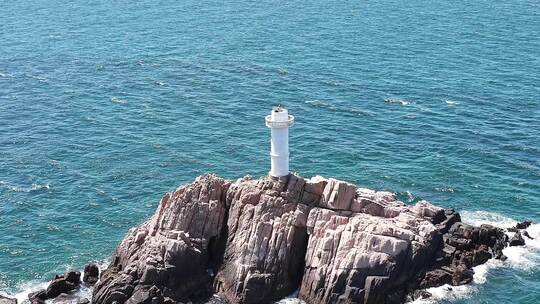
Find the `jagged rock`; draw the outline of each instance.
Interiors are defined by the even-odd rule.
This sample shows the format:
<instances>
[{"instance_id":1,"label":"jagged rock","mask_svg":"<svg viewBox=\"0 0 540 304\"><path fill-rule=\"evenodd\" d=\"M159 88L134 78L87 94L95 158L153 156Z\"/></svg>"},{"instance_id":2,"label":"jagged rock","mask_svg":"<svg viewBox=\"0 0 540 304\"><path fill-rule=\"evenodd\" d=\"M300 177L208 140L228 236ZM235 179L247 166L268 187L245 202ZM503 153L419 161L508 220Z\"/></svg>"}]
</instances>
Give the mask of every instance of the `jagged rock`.
<instances>
[{"instance_id":1,"label":"jagged rock","mask_svg":"<svg viewBox=\"0 0 540 304\"><path fill-rule=\"evenodd\" d=\"M303 190L301 195L298 195L301 197L300 201L301 203L309 206L313 206L318 203L327 183L327 180L320 176L316 176L308 180L305 180ZM292 175L291 180L298 179L303 180L305 179Z\"/></svg>"},{"instance_id":2,"label":"jagged rock","mask_svg":"<svg viewBox=\"0 0 540 304\"><path fill-rule=\"evenodd\" d=\"M376 214L388 214L388 218L362 213L352 214L320 208L312 209L308 218L307 225L310 235L303 278L300 290L300 297L309 303L333 303L345 301L367 303L385 303L392 300L393 293L406 283L425 264L426 260L442 243L438 232L432 223L418 215L412 208L399 204L380 204L380 200L371 203L384 207L395 208L400 205L401 210L397 216L393 217L394 213L379 209ZM400 294L397 301L403 300Z\"/></svg>"},{"instance_id":3,"label":"jagged rock","mask_svg":"<svg viewBox=\"0 0 540 304\"><path fill-rule=\"evenodd\" d=\"M456 223L461 221L461 218L459 214L455 210L451 209L445 209L445 213L446 219L445 219L441 222L437 224L436 225L439 231L444 234L448 232L451 227Z\"/></svg>"},{"instance_id":4,"label":"jagged rock","mask_svg":"<svg viewBox=\"0 0 540 304\"><path fill-rule=\"evenodd\" d=\"M299 297L309 304L352 303L403 303L408 295L414 297L429 296L418 289L447 284L460 285L472 281L472 268L494 257L504 259L502 250L509 242L503 230L487 225L476 227L462 223L459 214L453 210L439 208L426 201L421 201L412 206L404 204L393 193L359 188L349 183L317 176L307 180L294 174L279 179L267 177L255 180L248 176L231 183L214 175L203 175L194 182L164 195L155 214L146 223L131 229L116 250L109 266L103 273L93 292L93 303L100 304L197 302L216 292L218 296L208 303L269 303L291 293L300 286Z\"/></svg>"},{"instance_id":5,"label":"jagged rock","mask_svg":"<svg viewBox=\"0 0 540 304\"><path fill-rule=\"evenodd\" d=\"M437 269L427 272L424 278L418 287L423 289L440 286L446 284L451 284L452 282L452 274L444 270L440 269Z\"/></svg>"},{"instance_id":6,"label":"jagged rock","mask_svg":"<svg viewBox=\"0 0 540 304\"><path fill-rule=\"evenodd\" d=\"M124 303L133 296L140 297L138 285L154 285L166 296L178 300L189 300L205 295L211 288L212 278L208 269L216 267L222 255L219 247L222 242L221 238L224 234L222 229L226 220L227 208L225 198L230 182L213 175L203 175L193 183L179 188L163 197L156 212L149 221L129 231L126 237L117 248L110 265L103 273L100 281L96 284L93 294L93 302L97 304L111 303L115 301L119 304Z\"/></svg>"},{"instance_id":7,"label":"jagged rock","mask_svg":"<svg viewBox=\"0 0 540 304\"><path fill-rule=\"evenodd\" d=\"M56 278L50 282L46 290L46 299L51 299L56 297L63 293L67 293L71 291L76 289L80 282L80 272L76 271L67 271L64 275L60 276L56 276Z\"/></svg>"},{"instance_id":8,"label":"jagged rock","mask_svg":"<svg viewBox=\"0 0 540 304\"><path fill-rule=\"evenodd\" d=\"M47 288L47 299L55 298L56 297L63 293L66 293L75 289L76 285L68 281L63 278L58 278L51 281L51 282Z\"/></svg>"},{"instance_id":9,"label":"jagged rock","mask_svg":"<svg viewBox=\"0 0 540 304\"><path fill-rule=\"evenodd\" d=\"M138 285L133 292L132 296L124 303L129 304L147 304L162 303L164 302L164 298L160 289L155 286L150 286Z\"/></svg>"},{"instance_id":10,"label":"jagged rock","mask_svg":"<svg viewBox=\"0 0 540 304\"><path fill-rule=\"evenodd\" d=\"M134 289L135 278L131 274L127 274L122 272L116 272L117 268L111 268L104 272L103 273L101 279L94 289L93 294L93 303L111 303L115 302L119 303L123 303L131 296Z\"/></svg>"},{"instance_id":11,"label":"jagged rock","mask_svg":"<svg viewBox=\"0 0 540 304\"><path fill-rule=\"evenodd\" d=\"M76 285L80 284L81 280L81 273L78 271L69 271L63 276L65 279L65 280L71 283Z\"/></svg>"},{"instance_id":12,"label":"jagged rock","mask_svg":"<svg viewBox=\"0 0 540 304\"><path fill-rule=\"evenodd\" d=\"M521 246L525 245L525 241L522 236L520 232L516 232L512 237L509 242L509 245L512 246Z\"/></svg>"},{"instance_id":13,"label":"jagged rock","mask_svg":"<svg viewBox=\"0 0 540 304\"><path fill-rule=\"evenodd\" d=\"M517 223L515 227L516 229L520 229L520 230L528 228L532 223L533 222L529 221L525 220L525 221Z\"/></svg>"},{"instance_id":14,"label":"jagged rock","mask_svg":"<svg viewBox=\"0 0 540 304\"><path fill-rule=\"evenodd\" d=\"M0 304L17 304L17 299L7 297L3 297L5 296L0 295Z\"/></svg>"},{"instance_id":15,"label":"jagged rock","mask_svg":"<svg viewBox=\"0 0 540 304\"><path fill-rule=\"evenodd\" d=\"M42 289L35 292L30 293L28 296L29 301L33 304L35 304L44 303L44 302L47 298L47 291L44 289Z\"/></svg>"},{"instance_id":16,"label":"jagged rock","mask_svg":"<svg viewBox=\"0 0 540 304\"><path fill-rule=\"evenodd\" d=\"M229 217L227 225L228 233L223 266L218 272L215 282L215 289L224 298L233 303L265 303L282 298L295 290L300 282L306 242L307 243L306 222L310 207L299 203L302 196L302 185L306 184L292 175L288 182L270 178L257 181L247 180L240 180L232 185L227 195L227 201L230 206Z\"/></svg>"},{"instance_id":17,"label":"jagged rock","mask_svg":"<svg viewBox=\"0 0 540 304\"><path fill-rule=\"evenodd\" d=\"M29 294L28 297L30 302L35 304L42 303L48 299L54 299L62 294L66 294L76 289L80 283L80 272L76 271L69 271L62 275L57 275L49 284L47 288Z\"/></svg>"},{"instance_id":18,"label":"jagged rock","mask_svg":"<svg viewBox=\"0 0 540 304\"><path fill-rule=\"evenodd\" d=\"M452 285L456 286L461 285L467 284L471 282L472 282L474 273L472 270L462 265L458 265L460 266L455 267L452 276Z\"/></svg>"},{"instance_id":19,"label":"jagged rock","mask_svg":"<svg viewBox=\"0 0 540 304\"><path fill-rule=\"evenodd\" d=\"M80 299L77 295L63 293L59 295L52 300L52 303L57 304L77 304L83 299Z\"/></svg>"},{"instance_id":20,"label":"jagged rock","mask_svg":"<svg viewBox=\"0 0 540 304\"><path fill-rule=\"evenodd\" d=\"M83 282L84 282L91 285L95 284L99 279L99 267L96 263L91 263L86 265L84 269Z\"/></svg>"},{"instance_id":21,"label":"jagged rock","mask_svg":"<svg viewBox=\"0 0 540 304\"><path fill-rule=\"evenodd\" d=\"M427 299L433 296L432 295L430 292L429 292L425 290L415 290L412 295L412 299L406 302L411 302L412 300L421 299Z\"/></svg>"},{"instance_id":22,"label":"jagged rock","mask_svg":"<svg viewBox=\"0 0 540 304\"><path fill-rule=\"evenodd\" d=\"M350 210L352 202L355 196L356 188L354 185L345 182L332 179L328 179L318 205L321 207L326 208L333 210Z\"/></svg>"},{"instance_id":23,"label":"jagged rock","mask_svg":"<svg viewBox=\"0 0 540 304\"><path fill-rule=\"evenodd\" d=\"M486 245L481 245L474 251L473 262L473 267L479 265L486 263L487 261L493 257L488 246Z\"/></svg>"},{"instance_id":24,"label":"jagged rock","mask_svg":"<svg viewBox=\"0 0 540 304\"><path fill-rule=\"evenodd\" d=\"M77 302L77 304L90 304L90 301L86 298L80 298Z\"/></svg>"}]
</instances>

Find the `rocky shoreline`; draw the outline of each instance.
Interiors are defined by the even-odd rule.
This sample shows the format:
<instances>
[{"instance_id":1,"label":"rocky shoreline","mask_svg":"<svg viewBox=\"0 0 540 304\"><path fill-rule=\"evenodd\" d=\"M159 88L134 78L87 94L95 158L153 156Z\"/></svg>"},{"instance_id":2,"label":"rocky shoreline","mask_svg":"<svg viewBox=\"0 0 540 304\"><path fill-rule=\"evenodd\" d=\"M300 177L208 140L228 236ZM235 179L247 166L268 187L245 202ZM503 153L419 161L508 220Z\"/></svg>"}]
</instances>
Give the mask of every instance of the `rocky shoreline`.
<instances>
[{"instance_id":1,"label":"rocky shoreline","mask_svg":"<svg viewBox=\"0 0 540 304\"><path fill-rule=\"evenodd\" d=\"M292 174L283 178L263 177L255 180L248 176L233 182L208 173L199 177L193 182L163 196L156 212L147 222L131 229L116 250L107 269L100 274L96 265L88 265L82 283L79 272L72 271L55 278L46 289L29 295L30 302L35 304L54 298L55 303L88 303L87 299L61 300L80 284L95 285L92 300L95 304L176 303L205 303L214 293L225 303L272 303L298 290L298 297L309 304L338 303L402 303L418 298L429 298L430 294L424 289L444 285L462 285L472 282L474 272L472 268L493 258L504 260L503 247L524 245L525 229L532 223L524 222L509 230L515 234L510 240L504 230L488 225L477 227L465 224L455 210L439 208L426 201L420 201L411 206L399 201L394 193L360 188L347 182L319 177L308 179ZM12 304L9 299L0 297L0 304Z\"/></svg>"}]
</instances>

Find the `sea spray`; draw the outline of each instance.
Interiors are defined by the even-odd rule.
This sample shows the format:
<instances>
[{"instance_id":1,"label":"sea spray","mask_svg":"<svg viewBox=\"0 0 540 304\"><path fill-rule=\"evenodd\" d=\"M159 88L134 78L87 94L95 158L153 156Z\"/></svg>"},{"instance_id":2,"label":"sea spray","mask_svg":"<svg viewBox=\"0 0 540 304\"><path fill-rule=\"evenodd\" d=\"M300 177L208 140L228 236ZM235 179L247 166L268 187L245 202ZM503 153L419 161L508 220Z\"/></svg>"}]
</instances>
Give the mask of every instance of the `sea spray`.
<instances>
[{"instance_id":1,"label":"sea spray","mask_svg":"<svg viewBox=\"0 0 540 304\"><path fill-rule=\"evenodd\" d=\"M0 294L7 297L17 299L18 303L28 303L28 294L44 289L48 287L51 281L44 281L32 280L30 281L24 282L18 285L12 292L8 291L1 293ZM69 294L76 298L86 298L91 300L93 287L82 283L77 289ZM110 262L108 261L103 261L98 263L97 263L101 272L105 270L108 266ZM84 276L84 271L81 270L81 280ZM66 271L72 268L65 266Z\"/></svg>"},{"instance_id":2,"label":"sea spray","mask_svg":"<svg viewBox=\"0 0 540 304\"><path fill-rule=\"evenodd\" d=\"M540 265L540 224L534 224L526 229L527 232L532 239L525 237L525 246L519 246L507 247L503 249L503 254L508 258L504 261L495 259L491 259L486 263L473 268L474 272L473 281L471 285L451 286L447 284L442 286L426 289L432 296L427 299L418 299L409 303L420 304L431 304L458 300L470 297L477 293L482 284L486 283L488 275L492 270L505 267L517 271L530 271ZM484 211L461 211L461 215L463 222L476 226L487 224L506 229L514 227L519 222L513 219L497 213ZM514 232L506 232L509 237L513 236Z\"/></svg>"}]
</instances>

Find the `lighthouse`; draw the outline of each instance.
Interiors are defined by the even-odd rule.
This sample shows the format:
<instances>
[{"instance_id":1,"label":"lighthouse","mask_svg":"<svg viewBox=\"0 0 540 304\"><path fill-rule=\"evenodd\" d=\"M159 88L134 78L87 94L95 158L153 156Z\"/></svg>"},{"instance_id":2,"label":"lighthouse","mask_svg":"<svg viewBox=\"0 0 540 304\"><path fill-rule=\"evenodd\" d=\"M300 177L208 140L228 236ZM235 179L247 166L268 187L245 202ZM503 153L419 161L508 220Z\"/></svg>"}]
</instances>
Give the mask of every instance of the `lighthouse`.
<instances>
[{"instance_id":1,"label":"lighthouse","mask_svg":"<svg viewBox=\"0 0 540 304\"><path fill-rule=\"evenodd\" d=\"M283 107L279 106L273 108L270 115L267 115L265 119L267 128L268 126L271 130L271 149L270 153L271 159L271 167L269 175L273 177L281 177L289 175L289 155L288 132L289 127L293 125L294 121L294 116L288 114L288 110Z\"/></svg>"}]
</instances>

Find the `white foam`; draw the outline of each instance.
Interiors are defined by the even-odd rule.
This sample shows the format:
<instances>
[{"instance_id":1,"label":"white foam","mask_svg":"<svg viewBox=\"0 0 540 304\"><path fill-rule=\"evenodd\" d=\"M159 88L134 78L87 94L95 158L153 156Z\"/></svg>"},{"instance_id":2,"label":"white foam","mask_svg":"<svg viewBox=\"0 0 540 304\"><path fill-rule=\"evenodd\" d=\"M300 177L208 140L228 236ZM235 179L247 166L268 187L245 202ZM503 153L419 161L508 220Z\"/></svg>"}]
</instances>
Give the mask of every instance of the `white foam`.
<instances>
[{"instance_id":1,"label":"white foam","mask_svg":"<svg viewBox=\"0 0 540 304\"><path fill-rule=\"evenodd\" d=\"M463 222L471 225L478 226L482 224L488 224L496 227L503 228L507 228L514 227L517 223L517 221L503 215L497 213L484 211L461 211L460 214Z\"/></svg>"},{"instance_id":2,"label":"white foam","mask_svg":"<svg viewBox=\"0 0 540 304\"><path fill-rule=\"evenodd\" d=\"M116 97L115 98L114 96L110 98L110 101L114 103L121 104L126 104L127 102L126 100Z\"/></svg>"},{"instance_id":3,"label":"white foam","mask_svg":"<svg viewBox=\"0 0 540 304\"><path fill-rule=\"evenodd\" d=\"M408 303L413 304L430 304L437 303L442 301L446 302L450 301L451 302L462 299L467 298L473 295L477 291L477 287L473 285L451 286L447 284L439 287L430 288L426 289L431 295L431 297L427 299L417 299Z\"/></svg>"},{"instance_id":4,"label":"white foam","mask_svg":"<svg viewBox=\"0 0 540 304\"><path fill-rule=\"evenodd\" d=\"M497 268L505 267L511 269L522 271L528 271L540 265L540 224L534 224L526 229L527 233L534 239L530 239L524 236L525 242L525 246L506 247L502 253L507 257L506 261L491 259L486 263L473 268L474 272L473 281L470 285L455 286L443 285L443 286L426 289L432 296L427 299L418 299L409 303L418 304L430 304L449 301L451 302L473 296L479 289L482 284L486 283L490 271ZM489 224L501 228L510 228L516 225L518 221L497 213L482 211L460 211L463 222L473 225L478 226L482 224ZM507 232L510 238L514 233Z\"/></svg>"},{"instance_id":5,"label":"white foam","mask_svg":"<svg viewBox=\"0 0 540 304\"><path fill-rule=\"evenodd\" d=\"M20 186L11 184L4 181L0 181L0 186L2 186L10 191L15 192L26 192L26 193L34 191L44 190L48 190L50 189L50 185L48 183L44 184L37 184L33 183L30 187L24 186Z\"/></svg>"},{"instance_id":6,"label":"white foam","mask_svg":"<svg viewBox=\"0 0 540 304\"><path fill-rule=\"evenodd\" d=\"M444 101L450 106L460 105L459 104L461 103L454 101L448 100Z\"/></svg>"},{"instance_id":7,"label":"white foam","mask_svg":"<svg viewBox=\"0 0 540 304\"><path fill-rule=\"evenodd\" d=\"M47 288L49 282L45 282L32 280L32 281L25 282L21 284L20 284L17 289L19 291L13 294L6 293L5 295L9 297L16 298L18 302L19 303L23 303L23 302L28 300L28 294L34 292L38 291L38 290Z\"/></svg>"},{"instance_id":8,"label":"white foam","mask_svg":"<svg viewBox=\"0 0 540 304\"><path fill-rule=\"evenodd\" d=\"M298 298L299 292L299 290L296 290L290 295L274 303L275 304L305 304L307 303Z\"/></svg>"},{"instance_id":9,"label":"white foam","mask_svg":"<svg viewBox=\"0 0 540 304\"><path fill-rule=\"evenodd\" d=\"M45 282L43 281L32 280L19 284L12 292L8 291L0 291L0 294L4 296L17 299L18 303L29 303L28 298L28 294L38 291L42 289L46 289L50 282L50 281ZM92 296L92 287L87 286L84 284L80 284L80 287L73 293L76 297L85 298L91 300ZM97 263L101 272L105 270L108 267L109 261ZM84 276L84 271L81 271L81 280ZM65 266L66 271L73 268ZM47 301L48 304L51 301Z\"/></svg>"}]
</instances>

